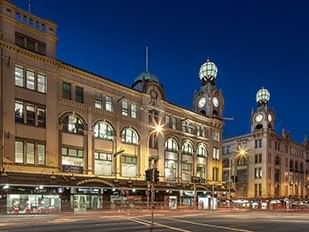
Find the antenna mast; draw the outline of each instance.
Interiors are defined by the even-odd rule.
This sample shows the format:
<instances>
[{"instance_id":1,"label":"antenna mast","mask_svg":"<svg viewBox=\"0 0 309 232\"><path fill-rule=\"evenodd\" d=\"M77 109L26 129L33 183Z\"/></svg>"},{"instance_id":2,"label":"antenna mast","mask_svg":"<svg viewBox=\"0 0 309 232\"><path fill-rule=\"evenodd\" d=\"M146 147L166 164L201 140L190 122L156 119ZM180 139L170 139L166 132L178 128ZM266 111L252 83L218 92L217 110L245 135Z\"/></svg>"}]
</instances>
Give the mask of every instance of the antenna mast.
<instances>
[{"instance_id":1,"label":"antenna mast","mask_svg":"<svg viewBox=\"0 0 309 232\"><path fill-rule=\"evenodd\" d=\"M28 13L30 13L31 7L31 0L28 0Z\"/></svg>"},{"instance_id":2,"label":"antenna mast","mask_svg":"<svg viewBox=\"0 0 309 232\"><path fill-rule=\"evenodd\" d=\"M145 51L145 71L148 72L148 46L146 46Z\"/></svg>"}]
</instances>

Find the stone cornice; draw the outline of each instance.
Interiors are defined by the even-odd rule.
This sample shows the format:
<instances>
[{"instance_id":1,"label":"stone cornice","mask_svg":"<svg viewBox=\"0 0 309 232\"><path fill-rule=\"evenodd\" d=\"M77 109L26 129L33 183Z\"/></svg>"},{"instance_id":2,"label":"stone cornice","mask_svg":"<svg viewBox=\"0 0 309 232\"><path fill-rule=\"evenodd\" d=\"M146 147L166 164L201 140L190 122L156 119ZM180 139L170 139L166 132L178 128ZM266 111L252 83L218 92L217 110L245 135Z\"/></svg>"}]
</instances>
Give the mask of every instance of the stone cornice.
<instances>
[{"instance_id":1,"label":"stone cornice","mask_svg":"<svg viewBox=\"0 0 309 232\"><path fill-rule=\"evenodd\" d=\"M105 85L103 86L108 86L115 89L125 95L129 95L134 96L139 95L139 97L142 97L142 93L120 84L107 79L104 79L104 77L95 75L63 63L59 61L49 57L40 55L35 53L19 47L11 44L4 41L0 41L0 47L8 50L15 53L49 65L54 66L56 67L58 71L64 71L78 76L84 78L88 81L91 81L95 83L93 84Z\"/></svg>"}]
</instances>

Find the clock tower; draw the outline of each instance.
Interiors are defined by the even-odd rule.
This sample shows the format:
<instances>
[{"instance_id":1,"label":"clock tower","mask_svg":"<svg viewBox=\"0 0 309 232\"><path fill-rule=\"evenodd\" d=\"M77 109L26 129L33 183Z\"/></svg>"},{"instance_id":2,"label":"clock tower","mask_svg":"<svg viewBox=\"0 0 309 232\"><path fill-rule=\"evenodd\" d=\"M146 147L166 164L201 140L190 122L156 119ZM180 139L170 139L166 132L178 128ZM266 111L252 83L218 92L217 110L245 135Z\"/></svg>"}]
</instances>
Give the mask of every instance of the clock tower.
<instances>
[{"instance_id":1,"label":"clock tower","mask_svg":"<svg viewBox=\"0 0 309 232\"><path fill-rule=\"evenodd\" d=\"M194 94L193 103L194 111L205 116L210 117L222 117L224 102L223 96L221 91L217 89L215 82L217 76L218 70L216 65L208 59L205 63L201 65L199 73L199 77L201 81L201 86L199 91Z\"/></svg>"},{"instance_id":2,"label":"clock tower","mask_svg":"<svg viewBox=\"0 0 309 232\"><path fill-rule=\"evenodd\" d=\"M257 109L256 111L251 113L251 131L253 131L261 129L267 129L267 128L272 130L274 129L274 125L275 117L274 112L268 107L268 103L270 99L270 94L268 90L262 87L261 89L257 91L256 96L256 101L258 105Z\"/></svg>"}]
</instances>

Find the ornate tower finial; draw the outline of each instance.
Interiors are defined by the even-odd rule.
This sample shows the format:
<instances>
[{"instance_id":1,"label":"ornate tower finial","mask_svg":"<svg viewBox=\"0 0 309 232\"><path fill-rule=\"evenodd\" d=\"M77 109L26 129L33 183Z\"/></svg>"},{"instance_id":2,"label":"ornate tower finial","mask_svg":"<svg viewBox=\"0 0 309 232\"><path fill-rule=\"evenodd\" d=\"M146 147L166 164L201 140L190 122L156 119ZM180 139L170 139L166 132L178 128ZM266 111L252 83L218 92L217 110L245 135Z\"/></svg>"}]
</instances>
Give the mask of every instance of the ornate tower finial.
<instances>
[{"instance_id":1,"label":"ornate tower finial","mask_svg":"<svg viewBox=\"0 0 309 232\"><path fill-rule=\"evenodd\" d=\"M256 96L256 102L260 105L267 105L268 101L269 103L270 98L270 94L268 90L263 87L257 91Z\"/></svg>"},{"instance_id":2,"label":"ornate tower finial","mask_svg":"<svg viewBox=\"0 0 309 232\"><path fill-rule=\"evenodd\" d=\"M214 81L217 77L217 74L218 70L216 65L207 58L206 62L205 63L201 65L199 72L199 78L204 82L210 81L210 82Z\"/></svg>"}]
</instances>

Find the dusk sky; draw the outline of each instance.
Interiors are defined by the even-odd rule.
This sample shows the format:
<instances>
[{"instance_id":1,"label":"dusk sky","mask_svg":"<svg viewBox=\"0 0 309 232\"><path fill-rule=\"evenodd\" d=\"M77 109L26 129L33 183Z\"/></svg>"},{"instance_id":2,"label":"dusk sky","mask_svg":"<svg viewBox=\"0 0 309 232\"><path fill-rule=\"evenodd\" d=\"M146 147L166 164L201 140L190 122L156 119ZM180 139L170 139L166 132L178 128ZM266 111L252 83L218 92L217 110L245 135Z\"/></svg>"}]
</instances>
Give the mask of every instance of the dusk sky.
<instances>
[{"instance_id":1,"label":"dusk sky","mask_svg":"<svg viewBox=\"0 0 309 232\"><path fill-rule=\"evenodd\" d=\"M200 87L198 72L201 64L209 57L218 67L217 86L222 89L225 99L224 117L234 117L234 121L226 121L224 133L229 136L250 132L249 118L252 107L256 107L255 98L256 91L263 86L271 92L270 106L277 114L276 130L281 132L281 128L287 128L298 142L302 142L305 134L309 135L308 113L309 87L308 69L309 65L309 1L265 0L240 1L220 0L205 1L129 0L70 0L31 0L31 12L40 17L49 19L58 24L58 40L57 57L64 61L129 86L140 72L145 71L145 46L149 46L149 71L157 75L164 88L168 101L192 109L192 96L194 91ZM16 4L26 10L28 0L14 0Z\"/></svg>"}]
</instances>

